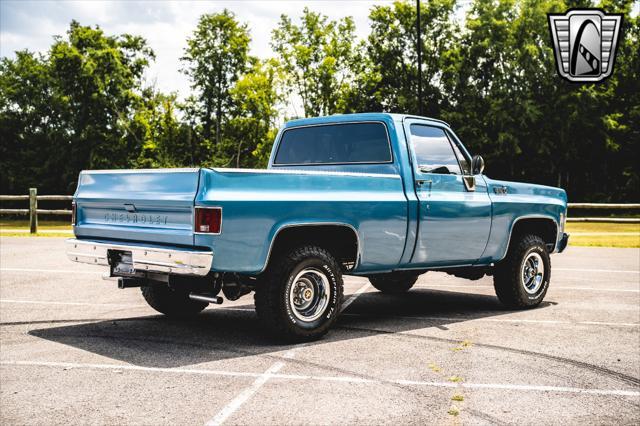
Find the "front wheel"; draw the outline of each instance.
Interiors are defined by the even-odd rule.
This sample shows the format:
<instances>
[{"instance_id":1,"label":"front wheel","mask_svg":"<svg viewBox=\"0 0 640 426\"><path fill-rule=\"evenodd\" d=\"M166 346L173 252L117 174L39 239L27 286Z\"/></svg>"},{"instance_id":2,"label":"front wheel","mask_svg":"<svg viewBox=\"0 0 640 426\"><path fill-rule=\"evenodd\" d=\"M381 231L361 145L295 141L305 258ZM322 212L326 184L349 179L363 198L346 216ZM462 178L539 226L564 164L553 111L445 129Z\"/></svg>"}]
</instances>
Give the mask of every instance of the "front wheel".
<instances>
[{"instance_id":1,"label":"front wheel","mask_svg":"<svg viewBox=\"0 0 640 426\"><path fill-rule=\"evenodd\" d=\"M343 282L340 266L329 252L317 246L303 246L276 258L265 274L257 284L254 298L257 315L266 328L271 332L287 340L304 341L316 339L327 333L339 314L343 296Z\"/></svg>"},{"instance_id":2,"label":"front wheel","mask_svg":"<svg viewBox=\"0 0 640 426\"><path fill-rule=\"evenodd\" d=\"M510 308L521 309L534 307L540 304L544 298L548 289L551 275L551 266L549 254L542 239L536 235L525 235L516 240L512 241L513 245L504 260L497 265L494 274L494 285L497 297L506 306Z\"/></svg>"}]
</instances>

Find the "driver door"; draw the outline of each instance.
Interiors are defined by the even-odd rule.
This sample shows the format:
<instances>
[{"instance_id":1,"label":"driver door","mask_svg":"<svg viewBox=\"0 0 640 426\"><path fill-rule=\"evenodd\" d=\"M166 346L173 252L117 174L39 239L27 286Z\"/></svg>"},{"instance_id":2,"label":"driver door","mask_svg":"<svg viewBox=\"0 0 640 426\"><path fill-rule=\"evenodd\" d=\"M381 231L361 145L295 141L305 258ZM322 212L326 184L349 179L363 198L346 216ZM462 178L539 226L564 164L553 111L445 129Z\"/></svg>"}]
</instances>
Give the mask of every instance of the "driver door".
<instances>
[{"instance_id":1,"label":"driver door","mask_svg":"<svg viewBox=\"0 0 640 426\"><path fill-rule=\"evenodd\" d=\"M440 266L473 264L480 258L486 246L489 236L491 224L491 203L485 182L481 175L472 177L470 168L471 160L465 150L459 145L447 127L420 120L405 120L405 131L409 138L409 143L412 154L415 182L415 189L419 202L419 213L418 236L411 262L412 266Z\"/></svg>"}]
</instances>

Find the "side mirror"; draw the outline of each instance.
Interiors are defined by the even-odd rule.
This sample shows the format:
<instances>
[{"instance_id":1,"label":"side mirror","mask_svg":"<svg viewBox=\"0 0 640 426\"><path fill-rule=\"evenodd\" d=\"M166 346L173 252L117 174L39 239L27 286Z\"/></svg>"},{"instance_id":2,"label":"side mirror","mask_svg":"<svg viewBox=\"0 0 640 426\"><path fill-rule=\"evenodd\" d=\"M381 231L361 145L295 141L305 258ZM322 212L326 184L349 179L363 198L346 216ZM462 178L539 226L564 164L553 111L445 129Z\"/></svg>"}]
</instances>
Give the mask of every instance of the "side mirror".
<instances>
[{"instance_id":1,"label":"side mirror","mask_svg":"<svg viewBox=\"0 0 640 426\"><path fill-rule=\"evenodd\" d=\"M474 155L472 159L471 166L471 170L473 175L482 174L484 170L485 166L484 160L483 160L482 156L478 155Z\"/></svg>"}]
</instances>

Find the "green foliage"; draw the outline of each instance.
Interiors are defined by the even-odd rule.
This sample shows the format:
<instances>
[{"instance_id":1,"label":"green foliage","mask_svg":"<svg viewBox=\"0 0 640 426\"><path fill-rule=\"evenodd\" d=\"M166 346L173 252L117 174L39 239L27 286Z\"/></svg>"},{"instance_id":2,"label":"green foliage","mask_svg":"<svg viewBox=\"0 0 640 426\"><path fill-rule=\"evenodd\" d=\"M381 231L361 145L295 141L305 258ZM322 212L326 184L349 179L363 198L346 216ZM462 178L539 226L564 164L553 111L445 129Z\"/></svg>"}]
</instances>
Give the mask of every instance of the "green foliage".
<instances>
[{"instance_id":1,"label":"green foliage","mask_svg":"<svg viewBox=\"0 0 640 426\"><path fill-rule=\"evenodd\" d=\"M396 1L392 6L374 6L370 14L371 32L367 40L366 49L369 66L358 75L362 87L368 89L367 98L374 100L353 110L379 110L402 113L418 114L417 89L418 76L417 63L417 41L416 26L417 16L415 4L411 2ZM455 0L431 0L427 2L421 2L422 64L422 78L423 96L426 115L439 116L443 95L440 85L446 57L443 53L450 51L455 44L455 35L456 25L453 19Z\"/></svg>"},{"instance_id":2,"label":"green foliage","mask_svg":"<svg viewBox=\"0 0 640 426\"><path fill-rule=\"evenodd\" d=\"M187 64L183 71L188 75L192 83L192 88L196 94L194 101L198 107L194 111L202 127L202 138L209 140L212 135L212 127L215 126L215 144L220 143L223 120L232 107L230 89L244 71L246 66L250 40L249 32L247 26L238 23L233 13L225 9L222 13L206 14L202 16L191 38L187 39L187 46L183 60Z\"/></svg>"},{"instance_id":3,"label":"green foliage","mask_svg":"<svg viewBox=\"0 0 640 426\"><path fill-rule=\"evenodd\" d=\"M366 39L357 42L352 18L333 20L306 8L298 22L283 14L270 40L276 58L261 60L249 56L250 29L227 10L202 16L188 41L182 61L194 91L183 100L142 85L142 76L154 55L144 39L131 35L112 36L73 21L65 37L57 37L45 55L21 50L13 59L0 59L0 160L2 193L25 193L29 186L38 186L43 193L72 193L80 170L88 168L163 167L190 166L265 167L279 125L289 114L310 116L369 111L418 114L417 90L416 13L414 1L397 1L389 5L374 5L370 12L371 31ZM422 79L424 114L448 120L470 151L484 155L490 177L564 186L573 201L640 201L640 174L637 166L640 137L640 18L631 16L632 0L603 0L596 4L588 0L473 0L463 21L456 16L460 1L450 0L422 1ZM605 82L594 84L571 84L557 76L546 13L593 6L625 14L614 74Z\"/></svg>"},{"instance_id":4,"label":"green foliage","mask_svg":"<svg viewBox=\"0 0 640 426\"><path fill-rule=\"evenodd\" d=\"M127 144L125 124L139 102L141 74L154 55L143 38L128 35L106 36L100 28L85 27L72 20L66 38L56 37L47 55L35 55L26 51L18 52L15 60L3 58L0 67L0 121L2 129L2 188L11 192L18 190L24 192L27 186L37 186L44 191L55 190L66 193L73 192L78 173L84 168L126 167L131 165L129 158L140 150L140 143Z\"/></svg>"},{"instance_id":5,"label":"green foliage","mask_svg":"<svg viewBox=\"0 0 640 426\"><path fill-rule=\"evenodd\" d=\"M461 138L472 151L482 153L487 161L489 176L500 178L529 181L565 187L571 200L589 201L632 200L640 198L637 161L638 134L633 135L633 111L638 111L638 19L629 17L632 1L613 1L603 6L608 12L625 12L623 31L614 74L607 81L596 84L573 84L560 79L555 70L555 61L548 29L547 12L566 12L570 3L561 0L474 0L458 42L458 53L449 67L456 71L444 75L443 84L449 96L449 105L443 108L441 116L452 124ZM590 6L589 2L581 2L582 6Z\"/></svg>"},{"instance_id":6,"label":"green foliage","mask_svg":"<svg viewBox=\"0 0 640 426\"><path fill-rule=\"evenodd\" d=\"M339 112L340 99L353 79L353 72L358 56L356 48L353 44L355 28L353 19L349 17L336 21L331 21L325 16L305 8L299 25L294 24L288 16L282 15L278 27L274 30L271 45L282 65L286 85L289 89L289 94L293 94L301 99L305 116L331 115Z\"/></svg>"},{"instance_id":7,"label":"green foliage","mask_svg":"<svg viewBox=\"0 0 640 426\"><path fill-rule=\"evenodd\" d=\"M231 91L231 95L235 106L233 117L230 122L227 144L235 151L229 157L236 167L262 167L266 166L276 132L275 125L279 112L277 108L282 100L282 95L277 89L281 77L277 61L272 59L264 62L256 61L250 71L242 77Z\"/></svg>"}]
</instances>

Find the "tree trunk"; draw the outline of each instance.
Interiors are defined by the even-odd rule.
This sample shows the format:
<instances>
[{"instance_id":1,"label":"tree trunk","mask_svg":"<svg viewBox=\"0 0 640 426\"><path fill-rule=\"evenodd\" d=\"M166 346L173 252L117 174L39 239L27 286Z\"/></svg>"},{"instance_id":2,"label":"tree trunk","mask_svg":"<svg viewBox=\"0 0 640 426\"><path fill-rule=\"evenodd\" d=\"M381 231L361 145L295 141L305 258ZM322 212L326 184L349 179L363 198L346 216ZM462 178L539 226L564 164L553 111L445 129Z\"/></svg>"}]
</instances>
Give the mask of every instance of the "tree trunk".
<instances>
[{"instance_id":1,"label":"tree trunk","mask_svg":"<svg viewBox=\"0 0 640 426\"><path fill-rule=\"evenodd\" d=\"M211 104L212 104L211 100L207 100L206 103L206 112L204 126L204 139L209 140L211 136L211 124L212 126L211 119L212 109Z\"/></svg>"},{"instance_id":2,"label":"tree trunk","mask_svg":"<svg viewBox=\"0 0 640 426\"><path fill-rule=\"evenodd\" d=\"M221 122L222 108L222 69L223 68L219 67L218 72L217 92L216 117L216 135L215 144L218 145L220 141Z\"/></svg>"},{"instance_id":3,"label":"tree trunk","mask_svg":"<svg viewBox=\"0 0 640 426\"><path fill-rule=\"evenodd\" d=\"M241 140L238 144L237 154L236 161L236 168L240 168L240 160L241 148L242 142Z\"/></svg>"}]
</instances>

